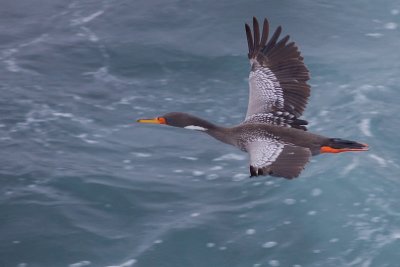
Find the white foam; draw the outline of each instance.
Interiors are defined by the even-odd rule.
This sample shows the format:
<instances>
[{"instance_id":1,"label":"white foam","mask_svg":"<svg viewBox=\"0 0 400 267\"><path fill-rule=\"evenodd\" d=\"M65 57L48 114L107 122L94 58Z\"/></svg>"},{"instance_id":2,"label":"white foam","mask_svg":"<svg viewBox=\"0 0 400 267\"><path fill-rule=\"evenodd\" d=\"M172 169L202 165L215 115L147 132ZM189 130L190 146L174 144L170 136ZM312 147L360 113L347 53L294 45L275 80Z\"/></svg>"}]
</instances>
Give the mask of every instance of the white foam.
<instances>
[{"instance_id":1,"label":"white foam","mask_svg":"<svg viewBox=\"0 0 400 267\"><path fill-rule=\"evenodd\" d=\"M71 120L77 122L81 123L82 124L86 124L94 122L92 121L94 120L90 119L79 117L71 116L73 117L70 117Z\"/></svg>"},{"instance_id":2,"label":"white foam","mask_svg":"<svg viewBox=\"0 0 400 267\"><path fill-rule=\"evenodd\" d=\"M132 259L129 260L119 265L105 266L108 267L130 267L134 265L137 261L138 260Z\"/></svg>"},{"instance_id":3,"label":"white foam","mask_svg":"<svg viewBox=\"0 0 400 267\"><path fill-rule=\"evenodd\" d=\"M276 246L277 244L278 243L274 241L270 241L265 243L261 246L264 248L271 248Z\"/></svg>"},{"instance_id":4,"label":"white foam","mask_svg":"<svg viewBox=\"0 0 400 267\"><path fill-rule=\"evenodd\" d=\"M215 247L215 243L212 243L210 242L205 245L209 248Z\"/></svg>"},{"instance_id":5,"label":"white foam","mask_svg":"<svg viewBox=\"0 0 400 267\"><path fill-rule=\"evenodd\" d=\"M193 213L189 216L193 217L197 217L201 214L199 213Z\"/></svg>"},{"instance_id":6,"label":"white foam","mask_svg":"<svg viewBox=\"0 0 400 267\"><path fill-rule=\"evenodd\" d=\"M371 222L377 223L381 221L381 217L376 216L371 218Z\"/></svg>"},{"instance_id":7,"label":"white foam","mask_svg":"<svg viewBox=\"0 0 400 267\"><path fill-rule=\"evenodd\" d=\"M400 12L398 9L393 9L389 12L393 15L398 15Z\"/></svg>"},{"instance_id":8,"label":"white foam","mask_svg":"<svg viewBox=\"0 0 400 267\"><path fill-rule=\"evenodd\" d=\"M398 25L397 23L393 22L389 22L385 24L384 27L384 28L389 30L393 30L397 29Z\"/></svg>"},{"instance_id":9,"label":"white foam","mask_svg":"<svg viewBox=\"0 0 400 267\"><path fill-rule=\"evenodd\" d=\"M391 234L391 238L396 240L400 239L400 231L398 230L396 231Z\"/></svg>"},{"instance_id":10,"label":"white foam","mask_svg":"<svg viewBox=\"0 0 400 267\"><path fill-rule=\"evenodd\" d=\"M151 154L149 153L132 152L131 154L135 155L136 157L140 157L144 158L151 157Z\"/></svg>"},{"instance_id":11,"label":"white foam","mask_svg":"<svg viewBox=\"0 0 400 267\"><path fill-rule=\"evenodd\" d=\"M374 86L370 84L364 84L360 86L359 89L363 91L370 91L376 88L374 87L376 86Z\"/></svg>"},{"instance_id":12,"label":"white foam","mask_svg":"<svg viewBox=\"0 0 400 267\"><path fill-rule=\"evenodd\" d=\"M309 211L307 214L311 216L315 215L317 212L312 210L313 211Z\"/></svg>"},{"instance_id":13,"label":"white foam","mask_svg":"<svg viewBox=\"0 0 400 267\"><path fill-rule=\"evenodd\" d=\"M249 176L248 174L242 173L237 173L239 174L235 174L232 179L232 180L237 182L240 181L247 179Z\"/></svg>"},{"instance_id":14,"label":"white foam","mask_svg":"<svg viewBox=\"0 0 400 267\"><path fill-rule=\"evenodd\" d=\"M205 174L203 171L194 170L192 173L194 176L201 176Z\"/></svg>"},{"instance_id":15,"label":"white foam","mask_svg":"<svg viewBox=\"0 0 400 267\"><path fill-rule=\"evenodd\" d=\"M254 235L256 232L256 230L254 229L247 229L246 232L247 235Z\"/></svg>"},{"instance_id":16,"label":"white foam","mask_svg":"<svg viewBox=\"0 0 400 267\"><path fill-rule=\"evenodd\" d=\"M94 77L99 80L107 82L112 82L119 83L124 82L125 84L125 81L121 80L118 78L109 73L108 68L103 66L104 67L101 67L95 71L91 72L85 72L81 74L86 75L90 75ZM137 109L146 109L139 106L135 106L132 108ZM99 105L98 107L101 108L105 108ZM128 83L126 84L130 84L132 83Z\"/></svg>"},{"instance_id":17,"label":"white foam","mask_svg":"<svg viewBox=\"0 0 400 267\"><path fill-rule=\"evenodd\" d=\"M274 181L266 181L264 184L264 185L269 186L273 186L275 184Z\"/></svg>"},{"instance_id":18,"label":"white foam","mask_svg":"<svg viewBox=\"0 0 400 267\"><path fill-rule=\"evenodd\" d=\"M82 261L68 265L70 267L81 267L90 265L92 263L89 261Z\"/></svg>"},{"instance_id":19,"label":"white foam","mask_svg":"<svg viewBox=\"0 0 400 267\"><path fill-rule=\"evenodd\" d=\"M54 112L51 114L57 117L61 117L70 118L74 117L74 115L70 113Z\"/></svg>"},{"instance_id":20,"label":"white foam","mask_svg":"<svg viewBox=\"0 0 400 267\"><path fill-rule=\"evenodd\" d=\"M17 47L22 48L27 47L32 45L40 43L44 41L48 38L49 34L45 33L46 34L41 34L39 37L35 38L34 39L24 43L21 44Z\"/></svg>"},{"instance_id":21,"label":"white foam","mask_svg":"<svg viewBox=\"0 0 400 267\"><path fill-rule=\"evenodd\" d=\"M14 58L11 58L3 61L6 65L7 70L11 72L20 72L21 70L21 69L17 64Z\"/></svg>"},{"instance_id":22,"label":"white foam","mask_svg":"<svg viewBox=\"0 0 400 267\"><path fill-rule=\"evenodd\" d=\"M181 156L180 158L189 160L194 161L198 160L198 158L194 157L185 156Z\"/></svg>"},{"instance_id":23,"label":"white foam","mask_svg":"<svg viewBox=\"0 0 400 267\"><path fill-rule=\"evenodd\" d=\"M320 116L323 117L328 115L329 113L329 111L327 110L321 110L319 113Z\"/></svg>"},{"instance_id":24,"label":"white foam","mask_svg":"<svg viewBox=\"0 0 400 267\"><path fill-rule=\"evenodd\" d=\"M214 180L218 178L219 176L216 174L210 174L206 176L206 179L209 180Z\"/></svg>"},{"instance_id":25,"label":"white foam","mask_svg":"<svg viewBox=\"0 0 400 267\"><path fill-rule=\"evenodd\" d=\"M371 265L371 263L372 259L364 259L366 260L362 259L364 258L358 257L357 258L348 264L348 266L355 266L366 267L370 267Z\"/></svg>"},{"instance_id":26,"label":"white foam","mask_svg":"<svg viewBox=\"0 0 400 267\"><path fill-rule=\"evenodd\" d=\"M322 190L318 188L314 188L311 192L311 196L316 197L321 195L322 194Z\"/></svg>"},{"instance_id":27,"label":"white foam","mask_svg":"<svg viewBox=\"0 0 400 267\"><path fill-rule=\"evenodd\" d=\"M370 129L370 120L369 118L365 118L364 120L363 118L359 125L359 128L364 135L370 137L372 137L373 136Z\"/></svg>"},{"instance_id":28,"label":"white foam","mask_svg":"<svg viewBox=\"0 0 400 267\"><path fill-rule=\"evenodd\" d=\"M220 166L216 165L218 166L214 166L210 168L208 169L212 171L222 170L223 168L224 167Z\"/></svg>"},{"instance_id":29,"label":"white foam","mask_svg":"<svg viewBox=\"0 0 400 267\"><path fill-rule=\"evenodd\" d=\"M99 142L91 139L89 139L87 138L87 134L82 134L75 136L79 138L82 140L87 143L91 144L95 144Z\"/></svg>"},{"instance_id":30,"label":"white foam","mask_svg":"<svg viewBox=\"0 0 400 267\"><path fill-rule=\"evenodd\" d=\"M283 202L288 205L292 205L296 203L296 201L297 200L288 198L283 201Z\"/></svg>"},{"instance_id":31,"label":"white foam","mask_svg":"<svg viewBox=\"0 0 400 267\"><path fill-rule=\"evenodd\" d=\"M0 58L1 59L5 59L3 58L9 57L18 52L19 50L16 48L10 48L12 49L7 49L3 51L2 50L2 54Z\"/></svg>"},{"instance_id":32,"label":"white foam","mask_svg":"<svg viewBox=\"0 0 400 267\"><path fill-rule=\"evenodd\" d=\"M353 158L351 163L346 166L341 173L342 176L345 176L359 165L359 161L358 158Z\"/></svg>"},{"instance_id":33,"label":"white foam","mask_svg":"<svg viewBox=\"0 0 400 267\"><path fill-rule=\"evenodd\" d=\"M387 161L383 158L375 154L369 154L369 157L373 159L382 167L387 167Z\"/></svg>"},{"instance_id":34,"label":"white foam","mask_svg":"<svg viewBox=\"0 0 400 267\"><path fill-rule=\"evenodd\" d=\"M366 33L365 35L369 37L379 38L383 36L383 34L381 33Z\"/></svg>"},{"instance_id":35,"label":"white foam","mask_svg":"<svg viewBox=\"0 0 400 267\"><path fill-rule=\"evenodd\" d=\"M212 160L214 161L218 161L233 160L245 160L246 158L246 156L244 155L232 153L228 153L230 154L226 154Z\"/></svg>"},{"instance_id":36,"label":"white foam","mask_svg":"<svg viewBox=\"0 0 400 267\"><path fill-rule=\"evenodd\" d=\"M132 96L130 97L124 97L120 99L117 103L118 104L126 105L130 105L133 99L134 100L138 98L137 96ZM92 74L91 72L90 74Z\"/></svg>"},{"instance_id":37,"label":"white foam","mask_svg":"<svg viewBox=\"0 0 400 267\"><path fill-rule=\"evenodd\" d=\"M280 262L277 260L271 260L267 263L269 263L269 265L275 267L280 266Z\"/></svg>"},{"instance_id":38,"label":"white foam","mask_svg":"<svg viewBox=\"0 0 400 267\"><path fill-rule=\"evenodd\" d=\"M87 23L91 21L97 17L103 14L105 12L101 10L85 17L80 18L72 20L71 23L73 25L79 25Z\"/></svg>"},{"instance_id":39,"label":"white foam","mask_svg":"<svg viewBox=\"0 0 400 267\"><path fill-rule=\"evenodd\" d=\"M81 27L82 30L85 31L85 35L84 33L83 36L88 38L89 40L93 42L97 42L99 41L99 37L92 31L86 27Z\"/></svg>"}]
</instances>

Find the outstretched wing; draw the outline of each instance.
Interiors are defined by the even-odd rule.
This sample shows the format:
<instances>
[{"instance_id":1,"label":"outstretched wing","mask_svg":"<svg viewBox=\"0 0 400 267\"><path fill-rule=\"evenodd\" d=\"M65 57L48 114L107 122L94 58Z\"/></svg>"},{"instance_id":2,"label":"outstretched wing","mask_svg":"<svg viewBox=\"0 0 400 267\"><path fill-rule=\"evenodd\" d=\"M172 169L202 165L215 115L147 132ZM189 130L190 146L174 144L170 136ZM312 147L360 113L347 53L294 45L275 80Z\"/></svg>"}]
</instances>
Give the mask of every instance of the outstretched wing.
<instances>
[{"instance_id":1,"label":"outstretched wing","mask_svg":"<svg viewBox=\"0 0 400 267\"><path fill-rule=\"evenodd\" d=\"M306 83L309 79L309 71L303 62L303 58L298 48L294 42L289 42L289 35L279 39L282 30L280 25L275 31L271 38L268 41L269 29L269 24L267 19L264 20L263 28L261 38L259 26L257 19L253 17L253 35L248 24L245 25L246 32L249 50L248 57L250 59L251 69L249 77L249 89L250 93L246 121L260 117L260 114L272 114L275 112L281 112L295 118L300 117L306 106L310 92L310 86ZM258 122L264 123L269 123L265 119Z\"/></svg>"},{"instance_id":2,"label":"outstretched wing","mask_svg":"<svg viewBox=\"0 0 400 267\"><path fill-rule=\"evenodd\" d=\"M291 179L299 176L304 167L308 162L311 156L311 152L308 148L300 147L288 144L285 144L277 140L271 139L260 141L253 141L246 145L246 149L250 156L250 168L251 176L265 175L269 175L283 177L289 179Z\"/></svg>"}]
</instances>

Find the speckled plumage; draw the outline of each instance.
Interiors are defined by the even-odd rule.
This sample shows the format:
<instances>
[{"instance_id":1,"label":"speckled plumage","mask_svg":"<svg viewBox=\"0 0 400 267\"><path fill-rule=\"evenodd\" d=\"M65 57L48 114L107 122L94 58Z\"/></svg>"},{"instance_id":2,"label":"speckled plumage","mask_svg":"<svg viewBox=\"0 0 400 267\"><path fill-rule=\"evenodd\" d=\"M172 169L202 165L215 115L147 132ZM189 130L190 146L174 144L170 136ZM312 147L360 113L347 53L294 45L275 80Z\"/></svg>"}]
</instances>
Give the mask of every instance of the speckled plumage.
<instances>
[{"instance_id":1,"label":"speckled plumage","mask_svg":"<svg viewBox=\"0 0 400 267\"><path fill-rule=\"evenodd\" d=\"M246 120L242 123L244 124L255 123L265 123L278 126L298 128L299 129L306 130L308 129L304 126L308 124L308 122L307 121L298 119L292 114L288 112L284 111L274 111L274 112L254 114L246 118Z\"/></svg>"},{"instance_id":2,"label":"speckled plumage","mask_svg":"<svg viewBox=\"0 0 400 267\"><path fill-rule=\"evenodd\" d=\"M247 112L246 119L254 115L267 113L275 108L279 109L283 109L284 105L283 92L279 82L274 74L270 70L269 68L264 68L260 66L257 62L254 62L252 66L253 70L250 71L249 80L249 85L250 89L249 96L249 103Z\"/></svg>"}]
</instances>

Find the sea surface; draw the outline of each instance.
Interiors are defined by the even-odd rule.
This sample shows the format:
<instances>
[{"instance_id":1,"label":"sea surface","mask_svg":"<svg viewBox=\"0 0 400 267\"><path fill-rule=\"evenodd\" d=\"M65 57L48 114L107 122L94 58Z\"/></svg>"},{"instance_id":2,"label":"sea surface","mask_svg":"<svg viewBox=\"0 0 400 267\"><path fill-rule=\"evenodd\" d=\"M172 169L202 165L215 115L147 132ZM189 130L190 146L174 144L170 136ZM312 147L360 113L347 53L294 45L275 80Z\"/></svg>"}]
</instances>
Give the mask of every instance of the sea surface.
<instances>
[{"instance_id":1,"label":"sea surface","mask_svg":"<svg viewBox=\"0 0 400 267\"><path fill-rule=\"evenodd\" d=\"M0 1L0 267L277 267L400 267L400 2L392 0L356 0L352 1L302 0L297 1L191 0L51 0L31 1ZM135 119L154 117L172 111L185 111L222 125L234 125L242 122L247 107L249 67L244 25L254 17L269 19L272 27L281 26L299 46L311 73L312 96L304 116L310 123L309 131L329 136L361 141L370 145L370 152L319 156L314 158L299 178L291 181L272 177L249 178L247 155L202 133L166 126L137 124Z\"/></svg>"}]
</instances>

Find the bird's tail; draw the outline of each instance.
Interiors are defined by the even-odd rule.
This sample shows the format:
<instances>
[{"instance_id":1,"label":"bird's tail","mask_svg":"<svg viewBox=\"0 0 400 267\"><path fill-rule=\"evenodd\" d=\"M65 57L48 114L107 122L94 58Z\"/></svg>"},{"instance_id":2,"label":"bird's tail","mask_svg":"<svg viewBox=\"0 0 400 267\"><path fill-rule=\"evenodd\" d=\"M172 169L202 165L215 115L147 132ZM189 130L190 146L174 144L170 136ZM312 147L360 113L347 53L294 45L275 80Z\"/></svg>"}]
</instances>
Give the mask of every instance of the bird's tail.
<instances>
[{"instance_id":1,"label":"bird's tail","mask_svg":"<svg viewBox=\"0 0 400 267\"><path fill-rule=\"evenodd\" d=\"M364 144L353 141L341 139L339 138L331 138L325 143L327 144L322 145L320 151L322 153L337 153L353 151L367 151L369 148L367 144Z\"/></svg>"}]
</instances>

